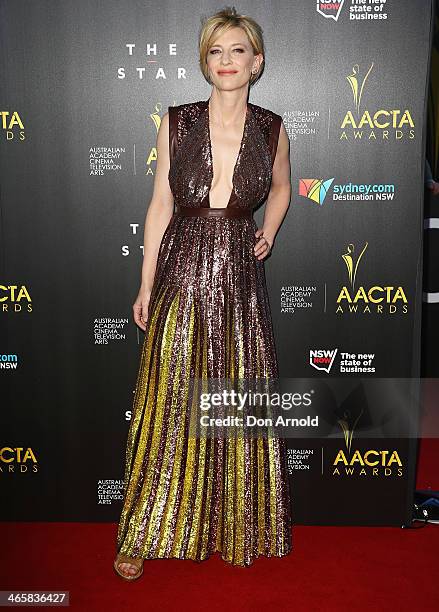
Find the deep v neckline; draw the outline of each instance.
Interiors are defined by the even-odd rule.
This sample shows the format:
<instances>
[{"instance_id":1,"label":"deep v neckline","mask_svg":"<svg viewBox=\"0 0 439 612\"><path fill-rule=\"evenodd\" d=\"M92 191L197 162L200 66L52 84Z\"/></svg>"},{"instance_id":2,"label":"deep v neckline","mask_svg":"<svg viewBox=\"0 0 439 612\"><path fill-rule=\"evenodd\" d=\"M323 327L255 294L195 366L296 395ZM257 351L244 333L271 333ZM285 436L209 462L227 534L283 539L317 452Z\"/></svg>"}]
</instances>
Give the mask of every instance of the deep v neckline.
<instances>
[{"instance_id":1,"label":"deep v neckline","mask_svg":"<svg viewBox=\"0 0 439 612\"><path fill-rule=\"evenodd\" d=\"M234 164L231 181L232 183L232 189L226 207L212 207L210 201L210 193L212 186L214 175L214 171L210 125L209 100L207 100L206 107L207 140L208 144L209 157L211 165L211 172L207 196L207 200L208 208L216 209L220 209L228 208L235 193L235 176L241 156L247 132L250 110L249 104L247 103L246 115L245 117L242 136L237 156Z\"/></svg>"}]
</instances>

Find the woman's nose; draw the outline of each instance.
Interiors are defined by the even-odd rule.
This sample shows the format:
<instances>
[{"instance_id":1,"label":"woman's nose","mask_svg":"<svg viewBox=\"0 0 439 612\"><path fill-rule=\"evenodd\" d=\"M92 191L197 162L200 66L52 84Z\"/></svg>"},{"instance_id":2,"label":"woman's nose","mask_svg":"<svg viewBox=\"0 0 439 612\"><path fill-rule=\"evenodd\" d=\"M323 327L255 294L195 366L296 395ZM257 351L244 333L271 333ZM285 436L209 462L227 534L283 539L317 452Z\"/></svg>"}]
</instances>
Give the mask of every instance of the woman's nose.
<instances>
[{"instance_id":1,"label":"woman's nose","mask_svg":"<svg viewBox=\"0 0 439 612\"><path fill-rule=\"evenodd\" d=\"M228 64L230 62L230 58L228 54L224 53L222 56L221 61L221 63L226 64Z\"/></svg>"}]
</instances>

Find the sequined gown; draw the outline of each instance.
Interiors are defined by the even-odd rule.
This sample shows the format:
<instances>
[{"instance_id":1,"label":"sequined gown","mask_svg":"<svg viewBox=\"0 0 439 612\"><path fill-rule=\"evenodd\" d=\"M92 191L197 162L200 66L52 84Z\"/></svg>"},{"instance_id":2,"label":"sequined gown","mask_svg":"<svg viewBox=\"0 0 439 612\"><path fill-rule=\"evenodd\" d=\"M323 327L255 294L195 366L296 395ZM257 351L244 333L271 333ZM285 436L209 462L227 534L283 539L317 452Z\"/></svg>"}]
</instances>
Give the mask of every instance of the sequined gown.
<instances>
[{"instance_id":1,"label":"sequined gown","mask_svg":"<svg viewBox=\"0 0 439 612\"><path fill-rule=\"evenodd\" d=\"M117 551L133 557L204 560L217 551L225 561L234 565L249 566L257 556L285 556L292 547L290 494L286 467L285 446L283 439L202 439L188 436L188 411L184 393L190 377L277 376L278 370L263 260L258 260L254 253L256 225L252 215L253 209L267 198L282 117L267 109L248 102L242 140L233 173L233 189L226 208L210 208L209 193L213 173L208 104L208 100L169 107L170 185L177 208L162 238L150 300L149 313L134 396L133 412L126 449L124 501L117 533Z\"/></svg>"}]
</instances>

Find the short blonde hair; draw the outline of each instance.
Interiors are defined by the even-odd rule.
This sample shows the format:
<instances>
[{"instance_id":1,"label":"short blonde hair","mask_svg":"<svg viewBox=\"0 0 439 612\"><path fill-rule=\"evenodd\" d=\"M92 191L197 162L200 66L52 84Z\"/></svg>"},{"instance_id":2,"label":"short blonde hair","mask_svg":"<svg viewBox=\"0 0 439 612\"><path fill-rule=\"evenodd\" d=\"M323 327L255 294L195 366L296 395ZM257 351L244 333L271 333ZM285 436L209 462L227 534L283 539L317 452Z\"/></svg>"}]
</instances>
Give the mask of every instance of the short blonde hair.
<instances>
[{"instance_id":1,"label":"short blonde hair","mask_svg":"<svg viewBox=\"0 0 439 612\"><path fill-rule=\"evenodd\" d=\"M263 30L255 20L248 16L244 15L239 15L234 7L225 7L224 9L207 18L202 21L202 26L199 37L199 62L201 71L208 82L211 83L209 76L207 62L207 55L215 40L223 33L233 27L241 27L245 32L250 42L255 55L262 54L264 59L257 73L251 75L250 82L250 86L254 84L261 76L265 65L265 53L263 37Z\"/></svg>"}]
</instances>

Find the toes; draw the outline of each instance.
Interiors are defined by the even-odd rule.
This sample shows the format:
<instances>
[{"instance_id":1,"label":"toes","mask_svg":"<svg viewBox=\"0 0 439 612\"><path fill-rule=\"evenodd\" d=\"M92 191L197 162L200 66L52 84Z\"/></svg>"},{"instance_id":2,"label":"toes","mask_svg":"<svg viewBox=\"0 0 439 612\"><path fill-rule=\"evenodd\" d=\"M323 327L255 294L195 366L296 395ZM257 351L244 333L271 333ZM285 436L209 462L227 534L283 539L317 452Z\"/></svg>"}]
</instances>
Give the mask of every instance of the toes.
<instances>
[{"instance_id":1,"label":"toes","mask_svg":"<svg viewBox=\"0 0 439 612\"><path fill-rule=\"evenodd\" d=\"M118 565L120 569L124 574L128 574L127 573L132 575L136 573L137 573L137 568L131 564L126 563L122 563Z\"/></svg>"}]
</instances>

